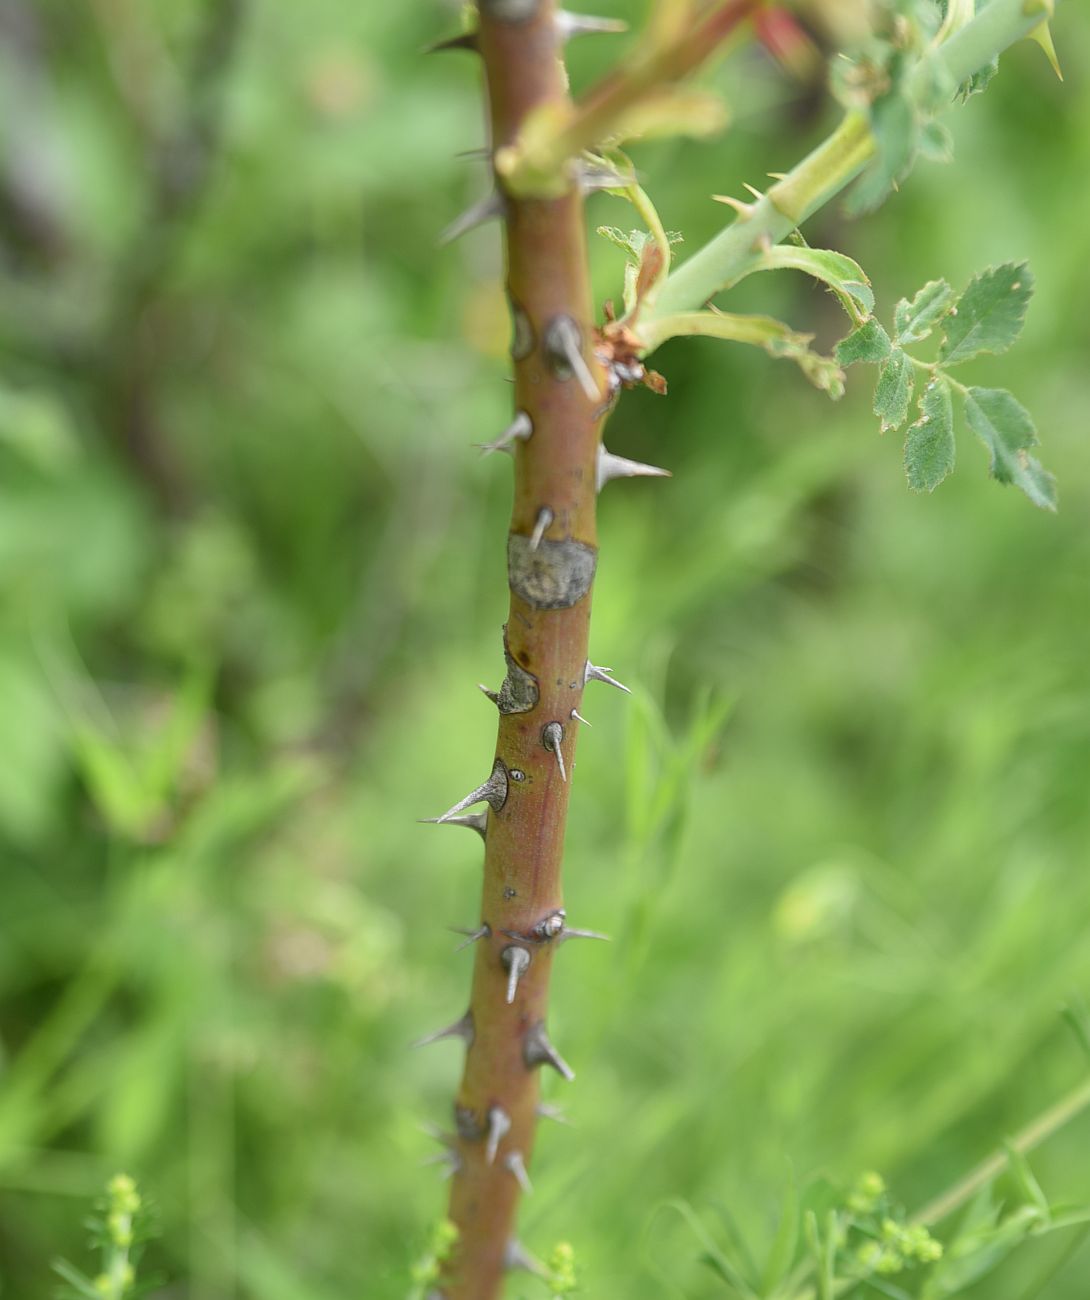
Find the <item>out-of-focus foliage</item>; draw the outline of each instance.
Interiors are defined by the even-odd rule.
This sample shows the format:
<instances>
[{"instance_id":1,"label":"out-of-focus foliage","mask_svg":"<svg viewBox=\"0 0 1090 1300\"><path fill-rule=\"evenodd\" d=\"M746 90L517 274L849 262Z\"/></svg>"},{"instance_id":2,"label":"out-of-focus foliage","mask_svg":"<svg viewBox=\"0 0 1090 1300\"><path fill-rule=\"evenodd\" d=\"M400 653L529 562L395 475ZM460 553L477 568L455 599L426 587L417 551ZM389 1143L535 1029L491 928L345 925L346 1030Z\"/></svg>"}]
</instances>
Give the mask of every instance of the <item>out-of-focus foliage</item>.
<instances>
[{"instance_id":1,"label":"out-of-focus foliage","mask_svg":"<svg viewBox=\"0 0 1090 1300\"><path fill-rule=\"evenodd\" d=\"M418 825L487 774L495 719L473 686L501 675L507 464L471 452L509 417L496 232L436 252L434 234L487 183L479 163L454 157L482 142L478 75L468 55L419 56L458 16L438 5L210 0L7 0L0 23L0 1295L48 1296L52 1258L81 1259L84 1207L115 1169L129 1169L158 1204L163 1233L148 1259L187 1300L401 1298L444 1210L421 1122L446 1122L459 1059L450 1043L410 1054L411 1039L460 1013L469 970L442 927L476 920L479 846L474 837ZM983 265L1029 260L1038 284L1018 350L974 363L974 382L1012 388L1034 413L1062 491L1055 517L969 473L920 498L904 489L898 435L878 436L857 368L836 407L776 360L709 340L677 340L655 356L671 394L626 394L607 434L613 451L673 468L674 480L612 484L604 496L593 653L637 690L588 696L569 838L568 915L615 940L565 949L550 1028L580 1078L561 1098L576 1125L543 1134L522 1227L531 1249L570 1240L587 1296L723 1295L692 1223L768 1257L790 1172L849 1188L862 1169L879 1168L909 1208L925 1201L1086 1074L1088 1058L1057 1009L1090 985L1090 693L1086 176L1090 175L1090 42L1071 5L1059 14L1063 87L1030 43L1013 50L987 92L952 117L955 166L924 162L876 216L849 225L831 207L808 226L810 243L841 248L868 269L883 318L929 279L964 285ZM634 146L636 166L684 253L723 224L708 195L789 166L827 127L835 109L746 46L711 75L732 104L733 128L719 139ZM971 1295L1083 1300L1086 1258L1063 1259L1076 1228L1021 1249ZM752 277L738 297L834 343L837 304L810 281ZM1054 1201L1086 1196L1085 1117L1034 1155L1034 1173ZM624 37L572 44L576 86L625 50ZM621 296L623 254L593 241L598 298ZM590 225L630 221L617 199L595 197Z\"/></svg>"}]
</instances>

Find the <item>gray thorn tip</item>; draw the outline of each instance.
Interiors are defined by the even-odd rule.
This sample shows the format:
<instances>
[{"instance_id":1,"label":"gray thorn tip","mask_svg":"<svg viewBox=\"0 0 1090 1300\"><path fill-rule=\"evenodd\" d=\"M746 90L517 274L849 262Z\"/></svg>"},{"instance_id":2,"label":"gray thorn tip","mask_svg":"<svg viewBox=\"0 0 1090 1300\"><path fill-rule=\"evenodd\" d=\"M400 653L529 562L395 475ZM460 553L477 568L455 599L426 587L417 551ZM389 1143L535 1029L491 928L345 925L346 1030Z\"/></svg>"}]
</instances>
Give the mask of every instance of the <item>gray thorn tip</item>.
<instances>
[{"instance_id":1,"label":"gray thorn tip","mask_svg":"<svg viewBox=\"0 0 1090 1300\"><path fill-rule=\"evenodd\" d=\"M455 952L459 952L466 948L483 939L491 936L491 928L486 922L479 927L472 930L461 927L450 927L453 932L467 936L464 941L456 947Z\"/></svg>"},{"instance_id":2,"label":"gray thorn tip","mask_svg":"<svg viewBox=\"0 0 1090 1300\"><path fill-rule=\"evenodd\" d=\"M529 549L532 553L537 551L546 531L555 519L554 513L549 507L545 506L539 510L529 544Z\"/></svg>"},{"instance_id":3,"label":"gray thorn tip","mask_svg":"<svg viewBox=\"0 0 1090 1300\"><path fill-rule=\"evenodd\" d=\"M512 1150L504 1159L505 1168L514 1176L524 1194L532 1194L533 1188L521 1152Z\"/></svg>"},{"instance_id":4,"label":"gray thorn tip","mask_svg":"<svg viewBox=\"0 0 1090 1300\"><path fill-rule=\"evenodd\" d=\"M499 1144L513 1126L509 1115L500 1106L492 1106L488 1112L488 1128L485 1151L486 1161L489 1165L494 1163Z\"/></svg>"},{"instance_id":5,"label":"gray thorn tip","mask_svg":"<svg viewBox=\"0 0 1090 1300\"><path fill-rule=\"evenodd\" d=\"M490 443L474 444L480 448L482 456L497 452L511 453L513 443L518 440L525 441L532 437L533 427L531 417L524 411L519 410L512 421L502 433Z\"/></svg>"},{"instance_id":6,"label":"gray thorn tip","mask_svg":"<svg viewBox=\"0 0 1090 1300\"><path fill-rule=\"evenodd\" d=\"M631 693L631 689L625 686L611 675L611 669L594 665L588 660L585 667L584 683L592 681L599 681L613 686L627 693Z\"/></svg>"},{"instance_id":7,"label":"gray thorn tip","mask_svg":"<svg viewBox=\"0 0 1090 1300\"><path fill-rule=\"evenodd\" d=\"M553 374L563 382L574 375L590 400L596 402L601 398L600 388L582 353L582 337L579 327L571 316L560 315L553 318L547 327L543 338L544 346Z\"/></svg>"},{"instance_id":8,"label":"gray thorn tip","mask_svg":"<svg viewBox=\"0 0 1090 1300\"><path fill-rule=\"evenodd\" d=\"M485 840L487 832L487 813L483 811L479 813L432 818L419 819L422 824L438 824L468 827L476 831Z\"/></svg>"},{"instance_id":9,"label":"gray thorn tip","mask_svg":"<svg viewBox=\"0 0 1090 1300\"><path fill-rule=\"evenodd\" d=\"M558 937L558 942L562 944L568 940L573 939L588 939L606 941L611 941L610 936L602 933L590 930L576 929L565 927Z\"/></svg>"},{"instance_id":10,"label":"gray thorn tip","mask_svg":"<svg viewBox=\"0 0 1090 1300\"><path fill-rule=\"evenodd\" d=\"M544 748L555 755L562 781L566 782L566 770L562 750L562 744L564 737L564 731L561 723L553 721L547 724L544 728L542 734L542 741Z\"/></svg>"},{"instance_id":11,"label":"gray thorn tip","mask_svg":"<svg viewBox=\"0 0 1090 1300\"><path fill-rule=\"evenodd\" d=\"M561 9L557 11L555 20L557 29L563 41L579 35L592 34L618 34L628 30L628 24L622 20L575 13Z\"/></svg>"},{"instance_id":12,"label":"gray thorn tip","mask_svg":"<svg viewBox=\"0 0 1090 1300\"><path fill-rule=\"evenodd\" d=\"M650 465L612 454L601 443L598 449L597 472L597 491L600 493L605 484L616 478L631 477L672 477L671 472L663 468Z\"/></svg>"},{"instance_id":13,"label":"gray thorn tip","mask_svg":"<svg viewBox=\"0 0 1090 1300\"><path fill-rule=\"evenodd\" d=\"M590 727L593 725L575 709L573 708L570 712L571 719L578 721L584 725Z\"/></svg>"},{"instance_id":14,"label":"gray thorn tip","mask_svg":"<svg viewBox=\"0 0 1090 1300\"><path fill-rule=\"evenodd\" d=\"M517 945L510 945L501 952L501 960L508 973L508 981L506 993L506 1001L508 1005L513 1004L520 979L530 965L531 955L528 949Z\"/></svg>"},{"instance_id":15,"label":"gray thorn tip","mask_svg":"<svg viewBox=\"0 0 1090 1300\"><path fill-rule=\"evenodd\" d=\"M571 1122L567 1117L561 1108L550 1103L544 1102L538 1102L535 1107L535 1112L538 1117L549 1119L555 1122L570 1126Z\"/></svg>"},{"instance_id":16,"label":"gray thorn tip","mask_svg":"<svg viewBox=\"0 0 1090 1300\"><path fill-rule=\"evenodd\" d=\"M544 1064L548 1064L570 1082L574 1080L575 1073L553 1046L549 1039L543 1022L538 1021L526 1031L523 1041L523 1060L529 1068Z\"/></svg>"},{"instance_id":17,"label":"gray thorn tip","mask_svg":"<svg viewBox=\"0 0 1090 1300\"><path fill-rule=\"evenodd\" d=\"M418 1039L412 1045L415 1049L448 1038L460 1038L468 1045L473 1041L474 1033L474 1025L472 1011L467 1011L461 1018L451 1024Z\"/></svg>"},{"instance_id":18,"label":"gray thorn tip","mask_svg":"<svg viewBox=\"0 0 1090 1300\"><path fill-rule=\"evenodd\" d=\"M497 759L488 780L450 808L443 814L432 820L437 824L446 824L473 805L485 802L496 812L500 811L506 802L508 791L508 772L501 759Z\"/></svg>"},{"instance_id":19,"label":"gray thorn tip","mask_svg":"<svg viewBox=\"0 0 1090 1300\"><path fill-rule=\"evenodd\" d=\"M504 203L501 195L494 191L461 214L442 231L438 241L441 246L451 243L470 230L502 215L504 210Z\"/></svg>"},{"instance_id":20,"label":"gray thorn tip","mask_svg":"<svg viewBox=\"0 0 1090 1300\"><path fill-rule=\"evenodd\" d=\"M548 1271L543 1264L528 1252L517 1239L511 1238L506 1245L504 1253L504 1267L506 1271L513 1271L520 1270L529 1272L539 1276L548 1276Z\"/></svg>"}]
</instances>

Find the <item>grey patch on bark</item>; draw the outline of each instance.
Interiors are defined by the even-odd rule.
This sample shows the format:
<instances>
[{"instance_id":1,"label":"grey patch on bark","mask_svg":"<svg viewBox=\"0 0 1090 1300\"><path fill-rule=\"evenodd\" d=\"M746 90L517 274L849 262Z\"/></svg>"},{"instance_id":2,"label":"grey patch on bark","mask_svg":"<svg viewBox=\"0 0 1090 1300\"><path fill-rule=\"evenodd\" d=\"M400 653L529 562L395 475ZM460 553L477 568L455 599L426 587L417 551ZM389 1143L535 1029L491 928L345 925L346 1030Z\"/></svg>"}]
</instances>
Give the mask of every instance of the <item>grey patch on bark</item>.
<instances>
[{"instance_id":1,"label":"grey patch on bark","mask_svg":"<svg viewBox=\"0 0 1090 1300\"><path fill-rule=\"evenodd\" d=\"M459 1136L466 1140L473 1141L480 1140L484 1135L484 1130L472 1108L455 1104L454 1109L455 1126Z\"/></svg>"},{"instance_id":2,"label":"grey patch on bark","mask_svg":"<svg viewBox=\"0 0 1090 1300\"><path fill-rule=\"evenodd\" d=\"M504 627L503 650L507 670L505 679L497 693L489 693L501 714L513 714L530 712L539 703L540 691L537 678L518 664L510 653L506 626Z\"/></svg>"},{"instance_id":3,"label":"grey patch on bark","mask_svg":"<svg viewBox=\"0 0 1090 1300\"><path fill-rule=\"evenodd\" d=\"M536 610L559 609L573 606L589 592L595 575L597 556L596 548L571 539L561 541L541 540L534 550L531 545L532 539L521 534L511 533L508 539L508 562L509 584L512 590Z\"/></svg>"},{"instance_id":4,"label":"grey patch on bark","mask_svg":"<svg viewBox=\"0 0 1090 1300\"><path fill-rule=\"evenodd\" d=\"M532 17L537 11L539 4L539 0L480 0L480 10L489 17L498 21L517 23L525 21Z\"/></svg>"},{"instance_id":5,"label":"grey patch on bark","mask_svg":"<svg viewBox=\"0 0 1090 1300\"><path fill-rule=\"evenodd\" d=\"M512 337L510 347L510 355L514 361L520 361L529 356L533 349L535 340L533 327L527 312L512 298L510 302L512 319Z\"/></svg>"}]
</instances>

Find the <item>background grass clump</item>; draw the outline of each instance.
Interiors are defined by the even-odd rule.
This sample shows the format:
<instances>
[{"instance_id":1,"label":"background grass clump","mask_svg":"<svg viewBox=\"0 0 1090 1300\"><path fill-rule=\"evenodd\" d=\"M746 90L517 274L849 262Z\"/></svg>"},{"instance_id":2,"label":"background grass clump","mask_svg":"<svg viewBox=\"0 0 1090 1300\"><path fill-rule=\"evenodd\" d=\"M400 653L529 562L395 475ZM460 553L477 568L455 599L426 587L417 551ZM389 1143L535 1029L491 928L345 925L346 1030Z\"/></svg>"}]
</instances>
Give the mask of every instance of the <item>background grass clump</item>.
<instances>
[{"instance_id":1,"label":"background grass clump","mask_svg":"<svg viewBox=\"0 0 1090 1300\"><path fill-rule=\"evenodd\" d=\"M444 1211L421 1122L445 1122L458 1063L454 1046L408 1054L410 1040L459 1014L469 970L442 927L477 919L478 842L418 825L486 775L495 721L474 687L499 676L509 475L468 448L504 426L506 320L494 230L437 253L434 235L486 183L478 165L453 156L481 142L481 105L473 68L417 54L453 24L439 5L13 3L0 63L0 1295L49 1296L51 1259L83 1260L85 1208L117 1169L130 1170L159 1209L149 1261L188 1300L402 1297ZM831 1222L859 1254L847 1200L862 1173L879 1170L897 1204L917 1208L1087 1075L1087 1051L1059 1013L1090 990L1090 663L1086 179L1090 172L1090 37L1062 13L1063 87L1028 43L1012 51L990 91L955 116L956 165L923 164L878 216L849 225L831 208L810 227L811 243L844 248L871 273L880 310L938 275L962 285L984 264L1028 259L1038 284L1019 349L973 374L1015 390L1035 415L1062 500L1054 517L971 472L920 498L904 489L899 439L876 437L865 375L832 407L783 363L707 341L667 345L656 358L671 395L628 394L607 431L611 450L672 468L674 480L614 485L604 497L593 653L637 690L588 697L569 841L568 910L574 924L610 931L613 945L573 945L558 968L552 1029L580 1080L560 1096L573 1122L541 1140L523 1235L542 1256L567 1241L587 1296L725 1295L738 1260L775 1257L786 1187L805 1188L820 1252ZM788 166L827 127L829 109L748 50L715 74L734 107L734 127L715 142L647 145L636 158L666 223L695 247L723 221L707 194ZM990 1300L1085 1300L1087 1265L1077 1227L1033 1241L965 1293ZM1088 1197L1085 1115L1032 1156L1050 1204ZM831 342L837 308L819 288L795 279L760 284L764 307ZM622 255L596 241L597 295L619 297ZM571 48L577 85L622 47L589 41ZM993 1192L1009 1206L1033 1203L1014 1166ZM598 196L592 224L627 223L621 203ZM916 1288L922 1267L882 1282Z\"/></svg>"}]
</instances>

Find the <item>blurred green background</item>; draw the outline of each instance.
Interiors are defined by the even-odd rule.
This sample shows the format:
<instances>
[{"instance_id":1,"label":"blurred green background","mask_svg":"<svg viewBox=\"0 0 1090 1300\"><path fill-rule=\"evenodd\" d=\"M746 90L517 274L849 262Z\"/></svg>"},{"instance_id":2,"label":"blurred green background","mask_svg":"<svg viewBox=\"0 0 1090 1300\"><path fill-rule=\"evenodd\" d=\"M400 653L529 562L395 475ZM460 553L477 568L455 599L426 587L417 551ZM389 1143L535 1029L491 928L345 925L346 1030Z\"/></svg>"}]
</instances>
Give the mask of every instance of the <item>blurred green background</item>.
<instances>
[{"instance_id":1,"label":"blurred green background","mask_svg":"<svg viewBox=\"0 0 1090 1300\"><path fill-rule=\"evenodd\" d=\"M6 0L0 22L0 1295L48 1297L56 1254L87 1265L82 1218L108 1174L126 1168L156 1201L164 1235L152 1252L177 1300L398 1298L444 1204L422 1123L446 1123L461 1056L452 1043L409 1053L409 1041L462 1012L471 963L443 926L476 922L480 850L474 837L422 825L487 774L496 719L474 684L500 680L509 463L471 450L509 416L498 235L493 228L437 251L435 234L486 186L482 164L453 156L482 142L478 71L466 55L420 58L421 46L458 28L453 7L247 0ZM906 490L898 436L878 437L865 367L834 406L785 362L709 340L668 345L656 358L671 394L626 394L606 433L611 450L671 467L674 479L615 484L603 497L593 653L636 692L589 691L568 844L568 915L615 942L566 948L554 985L553 1035L579 1079L547 1090L574 1122L542 1134L522 1229L531 1249L570 1239L590 1297L724 1296L691 1231L657 1207L680 1197L722 1238L730 1217L758 1256L768 1248L789 1176L845 1183L874 1167L909 1207L932 1197L1087 1074L1088 1060L1059 1009L1090 991L1090 706L1087 185L1090 168L1090 34L1070 4L1056 25L1065 85L1028 42L1012 51L989 92L953 114L955 166L923 164L877 216L849 225L831 208L806 228L811 243L842 248L867 268L887 322L896 299L939 275L960 286L987 263L1029 258L1039 283L1022 341L1009 356L975 362L968 381L1009 386L1035 415L1062 503L1055 518L987 479L985 451L962 436L958 472L930 498ZM726 215L706 198L792 165L836 116L751 46L714 71L734 114L725 136L632 151L667 226L698 247ZM1060 1234L1026 1247L970 1294L995 1300L1085 1300L1090 1260ZM802 278L766 278L739 297L832 344L841 328L830 297ZM1033 1158L1045 1190L1062 1200L1090 1195L1090 1117L1081 1117ZM629 36L573 45L576 88L625 51ZM619 297L622 255L592 239L597 297ZM621 200L596 196L590 223L637 224Z\"/></svg>"}]
</instances>

